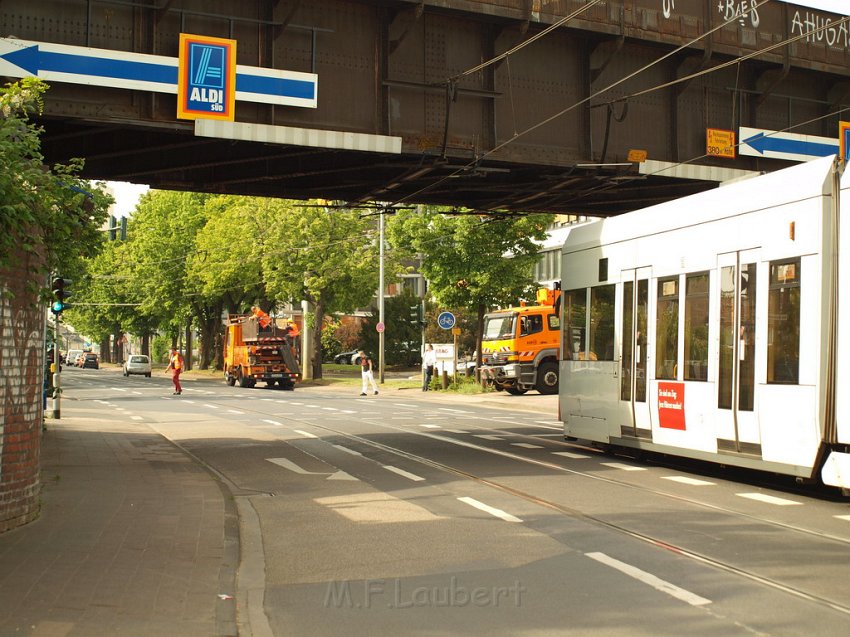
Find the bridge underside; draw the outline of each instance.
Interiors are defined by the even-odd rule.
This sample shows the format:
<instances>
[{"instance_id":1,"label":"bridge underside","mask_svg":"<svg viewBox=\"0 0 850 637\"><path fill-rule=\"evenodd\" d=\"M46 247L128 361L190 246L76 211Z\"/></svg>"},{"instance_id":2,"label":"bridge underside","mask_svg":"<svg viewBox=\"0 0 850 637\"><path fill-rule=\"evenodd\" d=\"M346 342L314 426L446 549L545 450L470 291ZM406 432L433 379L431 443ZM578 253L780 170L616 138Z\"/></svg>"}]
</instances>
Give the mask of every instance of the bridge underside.
<instances>
[{"instance_id":1,"label":"bridge underside","mask_svg":"<svg viewBox=\"0 0 850 637\"><path fill-rule=\"evenodd\" d=\"M237 39L239 64L317 73L319 80L317 109L237 102L237 123L400 139L400 153L198 136L194 122L177 120L175 95L52 82L43 119L45 155L50 162L84 157L86 177L148 184L157 188L280 197L439 204L480 210L539 211L595 215L616 214L713 187L718 182L706 177L709 169L769 170L781 165L775 160L740 155L733 159L706 157L706 128L737 130L738 125L836 138L840 111L850 95L850 59L846 26L705 75L670 83L793 37L810 25L828 24L838 18L774 1L723 26L731 4L689 0L606 0L586 10L586 0L413 1L297 0L242 0L238 2L95 0L5 0L0 15L1 37L176 57L180 32ZM692 162L704 168L676 176L644 170L628 159L634 149L659 162ZM464 75L465 71L525 41L556 20L578 11L578 15L562 27L498 63ZM653 65L660 57L717 27L713 34Z\"/></svg>"}]
</instances>

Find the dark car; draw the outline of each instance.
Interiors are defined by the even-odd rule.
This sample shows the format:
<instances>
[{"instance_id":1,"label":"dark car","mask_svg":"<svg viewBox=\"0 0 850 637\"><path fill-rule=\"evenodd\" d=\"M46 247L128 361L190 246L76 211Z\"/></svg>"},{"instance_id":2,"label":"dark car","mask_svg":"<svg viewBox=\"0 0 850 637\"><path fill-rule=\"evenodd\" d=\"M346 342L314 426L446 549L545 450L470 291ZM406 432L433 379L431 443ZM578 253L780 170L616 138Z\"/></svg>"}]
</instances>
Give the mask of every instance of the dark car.
<instances>
[{"instance_id":1,"label":"dark car","mask_svg":"<svg viewBox=\"0 0 850 637\"><path fill-rule=\"evenodd\" d=\"M82 361L80 366L85 369L88 368L99 369L99 362L97 354L91 353L85 353L83 356Z\"/></svg>"},{"instance_id":2,"label":"dark car","mask_svg":"<svg viewBox=\"0 0 850 637\"><path fill-rule=\"evenodd\" d=\"M354 351L344 352L339 354L334 357L334 363L341 364L356 364L359 360L359 350L352 350Z\"/></svg>"}]
</instances>

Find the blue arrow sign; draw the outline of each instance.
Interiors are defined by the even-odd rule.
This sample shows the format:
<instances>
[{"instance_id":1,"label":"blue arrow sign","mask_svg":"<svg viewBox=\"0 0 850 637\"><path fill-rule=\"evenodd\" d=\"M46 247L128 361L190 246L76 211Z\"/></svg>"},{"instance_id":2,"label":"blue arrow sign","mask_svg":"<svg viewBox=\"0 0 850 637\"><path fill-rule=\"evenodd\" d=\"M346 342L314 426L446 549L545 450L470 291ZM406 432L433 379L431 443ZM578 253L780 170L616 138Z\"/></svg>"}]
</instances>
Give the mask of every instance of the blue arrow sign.
<instances>
[{"instance_id":1,"label":"blue arrow sign","mask_svg":"<svg viewBox=\"0 0 850 637\"><path fill-rule=\"evenodd\" d=\"M798 140L769 136L760 133L742 141L762 154L768 151L791 154L808 155L814 157L823 157L836 153L838 144L828 144Z\"/></svg>"},{"instance_id":2,"label":"blue arrow sign","mask_svg":"<svg viewBox=\"0 0 850 637\"><path fill-rule=\"evenodd\" d=\"M805 161L820 157L835 155L839 153L839 140L831 138L741 127L739 131L739 137L742 141L739 147L739 153L743 155L772 158L796 161Z\"/></svg>"},{"instance_id":3,"label":"blue arrow sign","mask_svg":"<svg viewBox=\"0 0 850 637\"><path fill-rule=\"evenodd\" d=\"M101 58L70 53L43 51L38 44L0 55L0 57L35 76L43 71L92 76L122 80L133 80L177 85L177 67L168 65L107 58Z\"/></svg>"},{"instance_id":4,"label":"blue arrow sign","mask_svg":"<svg viewBox=\"0 0 850 637\"><path fill-rule=\"evenodd\" d=\"M0 38L0 76L20 77L35 76L51 82L65 82L123 89L143 90L176 94L178 82L178 59L169 57L58 44L18 40L11 38ZM313 108L317 107L317 91L318 79L315 74L259 67L236 65L236 100Z\"/></svg>"}]
</instances>

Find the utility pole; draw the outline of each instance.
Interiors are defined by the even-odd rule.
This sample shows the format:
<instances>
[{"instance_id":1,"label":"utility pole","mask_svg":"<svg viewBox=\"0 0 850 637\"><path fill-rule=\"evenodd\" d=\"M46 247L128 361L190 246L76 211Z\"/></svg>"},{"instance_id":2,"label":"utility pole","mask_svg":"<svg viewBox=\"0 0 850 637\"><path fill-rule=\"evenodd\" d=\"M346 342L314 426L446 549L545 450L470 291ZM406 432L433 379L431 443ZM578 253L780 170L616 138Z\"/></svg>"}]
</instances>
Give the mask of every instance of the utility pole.
<instances>
[{"instance_id":1,"label":"utility pole","mask_svg":"<svg viewBox=\"0 0 850 637\"><path fill-rule=\"evenodd\" d=\"M379 288L378 292L379 308L379 325L385 325L385 316L384 291L385 287L384 278L384 241L386 208L385 207L380 216L379 227L379 240L380 244L379 255ZM382 385L385 380L385 327L379 333L379 381Z\"/></svg>"}]
</instances>

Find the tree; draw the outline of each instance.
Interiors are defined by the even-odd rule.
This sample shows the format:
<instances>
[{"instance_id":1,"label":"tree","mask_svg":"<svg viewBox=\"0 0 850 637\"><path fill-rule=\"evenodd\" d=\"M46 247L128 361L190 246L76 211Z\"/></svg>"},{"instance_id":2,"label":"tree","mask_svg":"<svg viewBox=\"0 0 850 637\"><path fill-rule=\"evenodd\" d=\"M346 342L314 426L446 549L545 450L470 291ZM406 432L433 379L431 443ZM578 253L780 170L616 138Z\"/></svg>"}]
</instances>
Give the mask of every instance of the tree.
<instances>
[{"instance_id":1,"label":"tree","mask_svg":"<svg viewBox=\"0 0 850 637\"><path fill-rule=\"evenodd\" d=\"M549 215L509 215L484 218L476 214L446 215L435 209L421 208L417 210L400 210L388 226L387 233L391 245L406 253L428 255L422 262L421 271L428 280L433 297L444 307L468 307L476 312L476 350L480 367L484 314L488 308L515 305L520 299L533 297L533 267L538 258L539 245L535 241L542 241L553 218Z\"/></svg>"},{"instance_id":2,"label":"tree","mask_svg":"<svg viewBox=\"0 0 850 637\"><path fill-rule=\"evenodd\" d=\"M100 247L99 228L107 216L107 209L112 200L99 185L92 185L77 177L82 167L82 160L74 160L68 165L45 166L40 145L41 129L30 121L29 116L41 114L46 84L34 78L27 78L0 90L0 230L0 269L7 265L21 252L37 255L37 268L30 282L33 289L46 288L47 272L58 272L70 278L80 270L81 252L91 253Z\"/></svg>"},{"instance_id":3,"label":"tree","mask_svg":"<svg viewBox=\"0 0 850 637\"><path fill-rule=\"evenodd\" d=\"M304 329L313 329L315 349L311 363L314 378L322 378L322 345L321 332L325 315L334 312L350 312L367 304L378 287L378 255L374 217L366 217L356 210L280 200L257 200L258 212L267 225L263 245L263 270L269 295L276 300L297 302L305 298L312 306L313 310Z\"/></svg>"}]
</instances>

